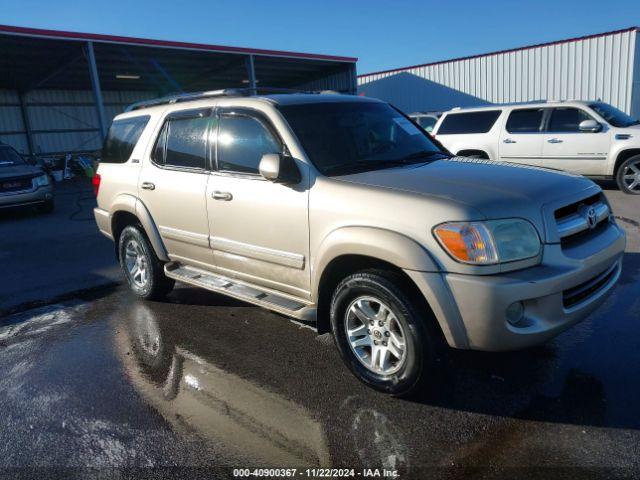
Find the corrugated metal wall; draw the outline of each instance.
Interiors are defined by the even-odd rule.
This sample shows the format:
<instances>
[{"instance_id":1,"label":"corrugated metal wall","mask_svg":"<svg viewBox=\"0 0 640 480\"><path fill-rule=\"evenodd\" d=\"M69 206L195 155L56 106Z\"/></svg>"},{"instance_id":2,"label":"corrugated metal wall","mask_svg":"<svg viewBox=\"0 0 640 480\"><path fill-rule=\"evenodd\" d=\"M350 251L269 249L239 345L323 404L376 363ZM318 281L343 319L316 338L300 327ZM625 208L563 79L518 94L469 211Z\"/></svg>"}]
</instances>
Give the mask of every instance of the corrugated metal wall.
<instances>
[{"instance_id":1,"label":"corrugated metal wall","mask_svg":"<svg viewBox=\"0 0 640 480\"><path fill-rule=\"evenodd\" d=\"M407 103L415 101L415 90L407 87L404 92L392 92L395 83L387 80L400 74L409 74L449 88L480 101L494 103L520 102L544 99L600 99L615 106L628 113L640 113L640 105L635 105L636 97L640 103L640 95L634 95L634 61L636 70L639 62L637 33L634 29L564 42L464 59L456 60L401 70L364 75L358 78L359 92L366 94L375 91L375 96L383 98L401 95ZM412 110L429 110L429 105L417 105Z\"/></svg>"},{"instance_id":2,"label":"corrugated metal wall","mask_svg":"<svg viewBox=\"0 0 640 480\"><path fill-rule=\"evenodd\" d=\"M35 152L39 154L92 151L101 148L102 144L99 128L97 112L92 91L35 90L26 94L23 99L30 124ZM22 113L20 97L16 91L0 90L0 141L11 145L22 153L29 153L26 130ZM103 95L106 119L109 124L113 117L124 110L126 106L134 102L155 97L153 93L134 91L104 91Z\"/></svg>"},{"instance_id":3,"label":"corrugated metal wall","mask_svg":"<svg viewBox=\"0 0 640 480\"><path fill-rule=\"evenodd\" d=\"M315 91L324 90L332 90L340 92L354 94L357 90L357 82L355 68L355 64L347 66L341 71L332 74L322 78L297 86L298 89Z\"/></svg>"}]
</instances>

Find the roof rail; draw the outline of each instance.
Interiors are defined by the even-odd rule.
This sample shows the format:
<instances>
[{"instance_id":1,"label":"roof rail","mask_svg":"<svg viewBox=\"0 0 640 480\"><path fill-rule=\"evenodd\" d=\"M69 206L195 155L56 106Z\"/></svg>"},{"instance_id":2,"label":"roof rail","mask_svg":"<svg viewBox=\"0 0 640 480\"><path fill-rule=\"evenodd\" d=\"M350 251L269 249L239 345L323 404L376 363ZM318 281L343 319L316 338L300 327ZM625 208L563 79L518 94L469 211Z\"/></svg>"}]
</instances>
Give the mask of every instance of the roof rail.
<instances>
[{"instance_id":1,"label":"roof rail","mask_svg":"<svg viewBox=\"0 0 640 480\"><path fill-rule=\"evenodd\" d=\"M325 91L309 91L283 88L269 87L260 87L252 88L248 87L246 88L233 88L207 91L170 95L154 99L141 101L130 105L124 110L127 112L147 108L155 106L171 104L196 100L215 97L244 97L257 95L274 94L289 94L300 93L315 94L330 93Z\"/></svg>"}]
</instances>

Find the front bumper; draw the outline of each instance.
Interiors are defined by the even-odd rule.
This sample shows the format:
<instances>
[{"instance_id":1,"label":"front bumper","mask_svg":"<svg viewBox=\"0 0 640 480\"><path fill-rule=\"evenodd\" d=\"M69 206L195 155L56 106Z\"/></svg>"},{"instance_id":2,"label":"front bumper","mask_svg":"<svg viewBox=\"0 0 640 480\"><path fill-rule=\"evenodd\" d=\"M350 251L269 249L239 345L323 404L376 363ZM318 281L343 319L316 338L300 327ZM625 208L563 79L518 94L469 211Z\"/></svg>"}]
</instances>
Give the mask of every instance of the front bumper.
<instances>
[{"instance_id":1,"label":"front bumper","mask_svg":"<svg viewBox=\"0 0 640 480\"><path fill-rule=\"evenodd\" d=\"M541 264L531 268L495 275L467 275L448 273L441 274L408 272L430 303L450 345L454 347L490 351L516 350L543 343L584 319L604 302L619 278L626 241L624 232L616 224L611 224L604 237L600 239L597 251L563 251L560 244L546 244ZM515 326L507 322L506 309L515 302L521 302L524 306L524 318Z\"/></svg>"},{"instance_id":2,"label":"front bumper","mask_svg":"<svg viewBox=\"0 0 640 480\"><path fill-rule=\"evenodd\" d=\"M52 185L48 185L26 191L4 193L0 193L0 208L8 208L25 206L42 204L53 199L53 189Z\"/></svg>"}]
</instances>

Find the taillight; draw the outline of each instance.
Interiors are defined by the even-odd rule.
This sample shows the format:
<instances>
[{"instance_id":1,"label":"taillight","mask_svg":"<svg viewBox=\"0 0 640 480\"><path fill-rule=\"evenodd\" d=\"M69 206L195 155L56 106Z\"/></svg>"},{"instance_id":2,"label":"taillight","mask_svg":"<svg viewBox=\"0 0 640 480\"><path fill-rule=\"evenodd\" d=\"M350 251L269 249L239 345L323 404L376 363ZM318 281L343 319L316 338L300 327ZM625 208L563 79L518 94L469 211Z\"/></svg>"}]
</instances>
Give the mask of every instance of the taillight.
<instances>
[{"instance_id":1,"label":"taillight","mask_svg":"<svg viewBox=\"0 0 640 480\"><path fill-rule=\"evenodd\" d=\"M96 173L92 178L92 182L94 193L97 197L99 190L101 181L101 177L100 174Z\"/></svg>"}]
</instances>

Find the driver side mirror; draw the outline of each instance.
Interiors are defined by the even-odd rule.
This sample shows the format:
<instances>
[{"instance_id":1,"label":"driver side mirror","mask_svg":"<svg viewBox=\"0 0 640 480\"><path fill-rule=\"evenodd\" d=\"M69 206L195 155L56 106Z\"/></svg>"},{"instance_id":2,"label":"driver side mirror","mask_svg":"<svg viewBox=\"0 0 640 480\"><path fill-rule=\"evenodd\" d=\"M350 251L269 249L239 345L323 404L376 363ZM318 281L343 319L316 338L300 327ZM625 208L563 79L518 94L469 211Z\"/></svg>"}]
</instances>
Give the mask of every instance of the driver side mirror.
<instances>
[{"instance_id":1,"label":"driver side mirror","mask_svg":"<svg viewBox=\"0 0 640 480\"><path fill-rule=\"evenodd\" d=\"M298 184L301 180L301 174L293 158L289 156L280 154L266 154L262 156L259 165L259 171L262 177L275 183L290 184Z\"/></svg>"},{"instance_id":2,"label":"driver side mirror","mask_svg":"<svg viewBox=\"0 0 640 480\"><path fill-rule=\"evenodd\" d=\"M586 119L588 120L583 120L579 125L579 130L582 132L590 132L594 133L599 132L602 130L602 125L596 121L592 119Z\"/></svg>"}]
</instances>

